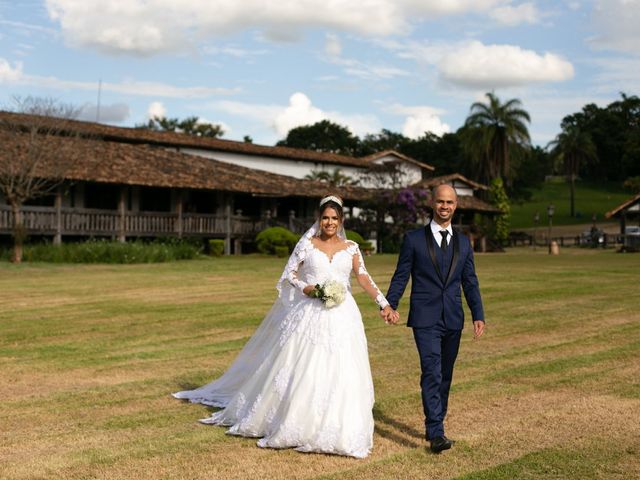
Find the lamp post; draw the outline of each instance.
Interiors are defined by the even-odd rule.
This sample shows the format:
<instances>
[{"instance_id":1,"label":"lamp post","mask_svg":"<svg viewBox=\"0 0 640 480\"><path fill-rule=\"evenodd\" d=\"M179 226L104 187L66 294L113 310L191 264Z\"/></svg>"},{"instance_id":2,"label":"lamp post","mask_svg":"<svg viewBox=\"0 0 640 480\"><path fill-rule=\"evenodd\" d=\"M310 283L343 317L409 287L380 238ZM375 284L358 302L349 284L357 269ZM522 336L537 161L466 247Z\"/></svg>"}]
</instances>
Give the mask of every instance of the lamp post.
<instances>
[{"instance_id":1,"label":"lamp post","mask_svg":"<svg viewBox=\"0 0 640 480\"><path fill-rule=\"evenodd\" d=\"M537 230L539 223L540 217L539 212L536 212L533 219L534 221L533 245L533 250L536 251L537 234Z\"/></svg>"},{"instance_id":2,"label":"lamp post","mask_svg":"<svg viewBox=\"0 0 640 480\"><path fill-rule=\"evenodd\" d=\"M549 204L547 208L548 220L548 253L550 254L552 253L551 242L551 241L552 219L554 214L555 208L553 204Z\"/></svg>"}]
</instances>

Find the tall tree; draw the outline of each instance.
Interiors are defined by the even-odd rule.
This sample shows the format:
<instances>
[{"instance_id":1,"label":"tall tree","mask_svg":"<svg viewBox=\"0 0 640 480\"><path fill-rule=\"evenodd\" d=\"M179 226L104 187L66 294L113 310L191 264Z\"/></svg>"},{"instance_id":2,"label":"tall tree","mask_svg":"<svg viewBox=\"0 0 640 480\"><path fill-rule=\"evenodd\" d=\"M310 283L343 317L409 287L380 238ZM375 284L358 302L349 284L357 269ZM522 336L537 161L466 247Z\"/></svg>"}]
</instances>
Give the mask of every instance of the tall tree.
<instances>
[{"instance_id":1,"label":"tall tree","mask_svg":"<svg viewBox=\"0 0 640 480\"><path fill-rule=\"evenodd\" d=\"M385 129L383 129L377 134L366 134L360 143L360 150L359 155L363 156L387 150L393 150L404 153L404 149L414 141L402 134Z\"/></svg>"},{"instance_id":2,"label":"tall tree","mask_svg":"<svg viewBox=\"0 0 640 480\"><path fill-rule=\"evenodd\" d=\"M493 93L486 93L487 103L477 102L471 105L470 113L465 122L462 138L465 150L476 163L480 178L487 182L498 177L504 178L509 186L512 177L511 164L515 157L530 146L530 138L527 125L530 121L530 116L522 107L520 100L511 99L504 103Z\"/></svg>"},{"instance_id":3,"label":"tall tree","mask_svg":"<svg viewBox=\"0 0 640 480\"><path fill-rule=\"evenodd\" d=\"M281 146L311 150L353 156L358 154L360 141L358 137L354 135L345 127L327 120L323 120L312 125L302 126L291 129L288 133L286 138L278 142L276 146Z\"/></svg>"},{"instance_id":4,"label":"tall tree","mask_svg":"<svg viewBox=\"0 0 640 480\"><path fill-rule=\"evenodd\" d=\"M565 128L548 146L551 150L551 154L557 158L561 162L570 185L570 213L573 218L575 215L575 182L580 170L581 163L597 160L597 149L590 134L582 129L576 124L568 124Z\"/></svg>"},{"instance_id":5,"label":"tall tree","mask_svg":"<svg viewBox=\"0 0 640 480\"><path fill-rule=\"evenodd\" d=\"M26 201L51 194L64 180L66 175L81 155L79 137L70 125L70 120L78 115L79 109L67 104L62 104L51 98L34 97L14 98L14 113L30 114L29 118L23 115L7 116L0 122L0 190L12 211L14 247L12 261L19 264L22 260L23 246L25 235L22 207Z\"/></svg>"},{"instance_id":6,"label":"tall tree","mask_svg":"<svg viewBox=\"0 0 640 480\"><path fill-rule=\"evenodd\" d=\"M155 117L151 119L145 124L137 124L136 128L146 129L156 131L168 131L182 133L195 136L214 138L220 137L224 135L224 129L219 125L200 121L199 117L195 116L191 116L181 120L177 118Z\"/></svg>"},{"instance_id":7,"label":"tall tree","mask_svg":"<svg viewBox=\"0 0 640 480\"><path fill-rule=\"evenodd\" d=\"M562 120L561 129L565 131L573 125L578 126L581 130L590 134L597 150L597 160L581 167L581 175L587 179L600 182L604 180L615 181L622 181L628 177L640 175L640 98L636 96L631 96L621 93L621 98L602 108L594 104L586 104L581 111L567 116Z\"/></svg>"}]
</instances>

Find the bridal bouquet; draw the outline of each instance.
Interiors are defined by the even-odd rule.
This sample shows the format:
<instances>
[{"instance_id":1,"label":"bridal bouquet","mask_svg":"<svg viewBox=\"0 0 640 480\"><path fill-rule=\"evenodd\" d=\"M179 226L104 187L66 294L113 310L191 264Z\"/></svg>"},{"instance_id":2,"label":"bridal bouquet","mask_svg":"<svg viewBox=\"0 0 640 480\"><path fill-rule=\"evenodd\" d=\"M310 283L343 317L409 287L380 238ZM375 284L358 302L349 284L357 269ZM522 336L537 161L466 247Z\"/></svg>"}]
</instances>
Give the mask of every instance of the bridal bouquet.
<instances>
[{"instance_id":1,"label":"bridal bouquet","mask_svg":"<svg viewBox=\"0 0 640 480\"><path fill-rule=\"evenodd\" d=\"M341 283L334 280L328 280L321 285L317 283L313 292L313 297L318 298L322 301L327 308L331 308L340 304L344 301L346 294L346 287Z\"/></svg>"}]
</instances>

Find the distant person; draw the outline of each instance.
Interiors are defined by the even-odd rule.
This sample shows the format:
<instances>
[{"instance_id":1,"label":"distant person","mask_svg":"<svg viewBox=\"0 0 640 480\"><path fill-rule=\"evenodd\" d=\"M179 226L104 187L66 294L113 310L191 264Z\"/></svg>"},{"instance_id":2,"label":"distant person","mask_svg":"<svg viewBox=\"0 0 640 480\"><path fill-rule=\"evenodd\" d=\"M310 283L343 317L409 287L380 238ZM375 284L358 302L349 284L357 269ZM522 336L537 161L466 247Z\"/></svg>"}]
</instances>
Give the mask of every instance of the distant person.
<instances>
[{"instance_id":1,"label":"distant person","mask_svg":"<svg viewBox=\"0 0 640 480\"><path fill-rule=\"evenodd\" d=\"M454 443L445 436L444 426L454 365L458 352L464 316L461 300L461 286L472 315L475 339L484 333L485 322L478 280L475 271L472 248L469 239L461 233L452 229L451 222L457 206L457 194L450 185L440 185L432 191L433 218L426 227L408 232L404 237L396 268L386 297L395 312L382 311L381 315L390 323L397 323L397 307L410 277L412 281L409 315L407 325L413 328L413 334L420 358L422 400L425 419L426 439L430 444L430 449L435 453L451 448Z\"/></svg>"},{"instance_id":2,"label":"distant person","mask_svg":"<svg viewBox=\"0 0 640 480\"><path fill-rule=\"evenodd\" d=\"M343 201L334 194L320 200L318 220L301 238L289 259L277 285L279 296L260 326L229 368L219 379L195 390L175 393L176 398L223 408L201 423L229 426L228 434L259 438L258 447L291 448L304 452L321 452L362 458L369 454L372 447L374 426L373 415L374 393L364 329L360 312L350 290L350 274L354 273L358 282L389 318L395 318L387 301L365 269L362 255L356 243L346 239L343 223Z\"/></svg>"}]
</instances>

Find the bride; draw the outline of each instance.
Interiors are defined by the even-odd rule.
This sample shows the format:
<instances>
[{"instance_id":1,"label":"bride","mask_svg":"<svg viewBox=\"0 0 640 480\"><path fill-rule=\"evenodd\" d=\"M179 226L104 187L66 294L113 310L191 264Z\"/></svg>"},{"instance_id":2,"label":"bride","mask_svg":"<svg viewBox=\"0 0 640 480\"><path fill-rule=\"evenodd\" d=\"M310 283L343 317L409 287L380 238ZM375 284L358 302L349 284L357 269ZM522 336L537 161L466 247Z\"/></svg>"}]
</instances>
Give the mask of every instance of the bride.
<instances>
[{"instance_id":1,"label":"bride","mask_svg":"<svg viewBox=\"0 0 640 480\"><path fill-rule=\"evenodd\" d=\"M353 271L359 284L380 307L383 318L392 323L396 321L390 306L366 270L358 244L346 239L343 224L342 200L333 194L320 200L318 220L300 239L288 261L277 286L278 298L259 327L227 371L218 379L195 390L173 393L175 398L223 408L200 422L228 426L228 434L259 438L258 447L291 448L304 452L321 452L363 458L371 451L374 426L372 411L374 395L366 341L361 315L350 290L350 276Z\"/></svg>"}]
</instances>

